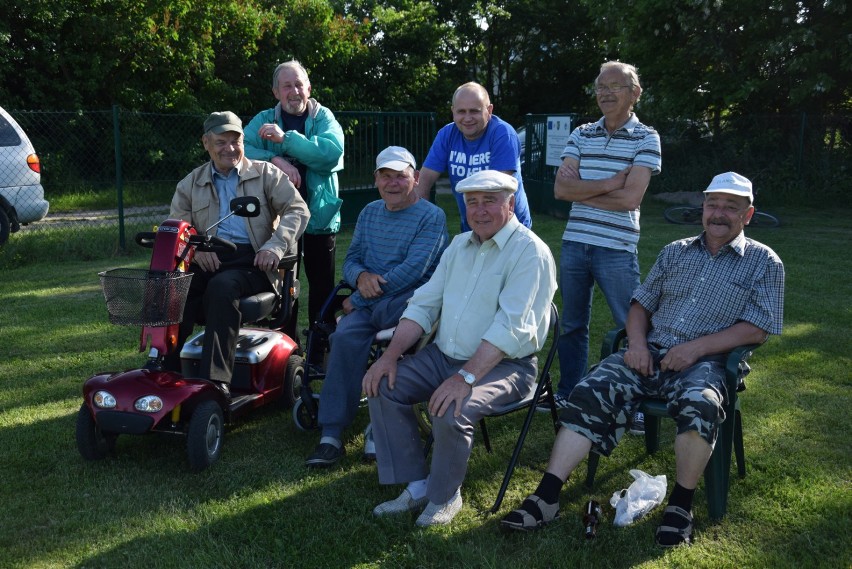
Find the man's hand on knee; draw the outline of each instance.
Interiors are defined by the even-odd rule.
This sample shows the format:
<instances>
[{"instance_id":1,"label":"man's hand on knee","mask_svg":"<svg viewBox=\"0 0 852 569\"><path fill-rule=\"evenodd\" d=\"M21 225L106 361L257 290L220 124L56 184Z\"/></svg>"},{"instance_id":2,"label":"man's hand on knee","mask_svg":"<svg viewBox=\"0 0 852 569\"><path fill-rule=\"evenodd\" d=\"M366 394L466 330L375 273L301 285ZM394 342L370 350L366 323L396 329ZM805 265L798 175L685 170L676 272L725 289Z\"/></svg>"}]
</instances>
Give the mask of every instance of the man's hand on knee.
<instances>
[{"instance_id":1,"label":"man's hand on knee","mask_svg":"<svg viewBox=\"0 0 852 569\"><path fill-rule=\"evenodd\" d=\"M444 381L433 393L429 403L429 413L438 417L442 417L449 408L451 404L455 403L454 417L460 416L463 402L471 393L473 387L465 383L458 375L454 375Z\"/></svg>"},{"instance_id":2,"label":"man's hand on knee","mask_svg":"<svg viewBox=\"0 0 852 569\"><path fill-rule=\"evenodd\" d=\"M647 377L653 375L653 359L646 345L631 346L624 352L624 361L627 366L642 375Z\"/></svg>"},{"instance_id":3,"label":"man's hand on knee","mask_svg":"<svg viewBox=\"0 0 852 569\"><path fill-rule=\"evenodd\" d=\"M362 381L362 391L369 397L377 397L379 392L379 385L383 377L388 377L388 388L392 390L394 388L397 368L397 364L396 359L387 358L383 355L368 369Z\"/></svg>"},{"instance_id":4,"label":"man's hand on knee","mask_svg":"<svg viewBox=\"0 0 852 569\"><path fill-rule=\"evenodd\" d=\"M669 349L660 362L660 367L661 371L681 371L695 364L704 355L695 341L677 345Z\"/></svg>"},{"instance_id":5,"label":"man's hand on knee","mask_svg":"<svg viewBox=\"0 0 852 569\"><path fill-rule=\"evenodd\" d=\"M193 258L193 263L199 266L204 272L215 272L219 268L221 264L216 253L204 251L197 251Z\"/></svg>"}]
</instances>

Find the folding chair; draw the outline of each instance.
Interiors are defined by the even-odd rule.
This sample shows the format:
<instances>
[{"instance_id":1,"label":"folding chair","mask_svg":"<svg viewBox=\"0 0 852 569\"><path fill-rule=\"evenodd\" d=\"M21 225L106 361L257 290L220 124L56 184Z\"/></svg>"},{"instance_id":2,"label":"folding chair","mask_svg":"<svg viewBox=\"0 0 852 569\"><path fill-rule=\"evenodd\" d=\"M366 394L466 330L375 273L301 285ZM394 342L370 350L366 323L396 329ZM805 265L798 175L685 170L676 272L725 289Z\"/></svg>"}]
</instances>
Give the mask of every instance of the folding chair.
<instances>
[{"instance_id":1,"label":"folding chair","mask_svg":"<svg viewBox=\"0 0 852 569\"><path fill-rule=\"evenodd\" d=\"M734 349L727 357L725 369L725 377L727 393L723 406L726 418L719 428L716 445L704 473L705 492L707 496L709 516L713 519L721 519L726 512L729 486L732 448L735 453L738 473L741 478L746 474L743 440L743 429L738 392L745 390L744 378L751 371L747 361L758 345L745 345ZM645 442L647 454L653 454L658 450L661 418L665 417L672 418L668 415L666 400L653 398L643 400L638 409L645 414ZM601 360L617 351L626 340L626 331L622 329L609 332L603 342L601 349ZM592 488L600 457L597 453L591 452L588 456L586 486Z\"/></svg>"},{"instance_id":2,"label":"folding chair","mask_svg":"<svg viewBox=\"0 0 852 569\"><path fill-rule=\"evenodd\" d=\"M550 415L553 422L553 432L559 431L559 417L556 412L556 405L553 400L553 384L550 378L550 368L556 355L559 333L559 313L556 309L556 305L550 302L550 349L547 353L547 357L539 371L535 389L522 399L494 409L479 421L479 427L482 431L482 437L486 451L491 452L491 440L488 436L488 428L485 424L485 419L500 417L528 408L527 415L517 441L508 466L494 504L488 511L493 514L499 510L513 473L531 425L538 404L545 402L550 406ZM432 436L430 431L424 452L428 454L432 446Z\"/></svg>"},{"instance_id":3,"label":"folding chair","mask_svg":"<svg viewBox=\"0 0 852 569\"><path fill-rule=\"evenodd\" d=\"M535 414L537 405L541 402L547 402L550 408L550 412L555 432L559 429L558 417L553 396L553 389L550 372L551 366L557 352L559 328L559 320L558 311L555 305L551 302L550 329L551 345L543 365L540 369L536 388L523 399L494 409L485 417L480 420L480 426L486 450L490 453L492 450L485 419L503 416L524 409L528 409L526 416L504 476L501 486L494 504L487 512L496 513L499 509L518 461L519 456Z\"/></svg>"}]
</instances>

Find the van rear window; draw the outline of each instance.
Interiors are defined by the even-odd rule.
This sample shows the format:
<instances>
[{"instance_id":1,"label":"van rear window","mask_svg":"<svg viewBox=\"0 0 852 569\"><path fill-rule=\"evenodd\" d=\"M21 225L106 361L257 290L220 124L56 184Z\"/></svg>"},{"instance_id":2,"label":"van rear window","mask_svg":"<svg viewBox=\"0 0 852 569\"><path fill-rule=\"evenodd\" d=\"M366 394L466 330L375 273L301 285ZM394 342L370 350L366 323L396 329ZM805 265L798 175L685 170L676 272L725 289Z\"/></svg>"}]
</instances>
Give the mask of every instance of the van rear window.
<instances>
[{"instance_id":1,"label":"van rear window","mask_svg":"<svg viewBox=\"0 0 852 569\"><path fill-rule=\"evenodd\" d=\"M17 146L21 144L21 139L16 130L1 114L0 117L0 146Z\"/></svg>"}]
</instances>

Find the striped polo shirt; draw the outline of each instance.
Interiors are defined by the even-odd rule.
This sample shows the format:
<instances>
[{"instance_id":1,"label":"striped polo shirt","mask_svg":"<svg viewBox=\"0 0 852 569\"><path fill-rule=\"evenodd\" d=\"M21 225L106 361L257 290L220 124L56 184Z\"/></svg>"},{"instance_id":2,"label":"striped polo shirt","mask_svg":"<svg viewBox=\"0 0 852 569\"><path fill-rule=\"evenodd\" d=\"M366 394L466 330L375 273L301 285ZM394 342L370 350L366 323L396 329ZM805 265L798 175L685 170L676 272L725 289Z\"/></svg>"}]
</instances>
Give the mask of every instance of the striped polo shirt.
<instances>
[{"instance_id":1,"label":"striped polo shirt","mask_svg":"<svg viewBox=\"0 0 852 569\"><path fill-rule=\"evenodd\" d=\"M649 167L653 176L661 171L661 151L659 135L654 129L640 123L635 114L631 114L630 120L610 135L604 125L604 117L595 123L587 123L574 129L560 158L571 157L579 161L579 172L582 179L591 180L609 178L630 165ZM563 240L583 243L636 253L640 230L638 208L631 211L609 211L574 202L572 206L564 234Z\"/></svg>"}]
</instances>

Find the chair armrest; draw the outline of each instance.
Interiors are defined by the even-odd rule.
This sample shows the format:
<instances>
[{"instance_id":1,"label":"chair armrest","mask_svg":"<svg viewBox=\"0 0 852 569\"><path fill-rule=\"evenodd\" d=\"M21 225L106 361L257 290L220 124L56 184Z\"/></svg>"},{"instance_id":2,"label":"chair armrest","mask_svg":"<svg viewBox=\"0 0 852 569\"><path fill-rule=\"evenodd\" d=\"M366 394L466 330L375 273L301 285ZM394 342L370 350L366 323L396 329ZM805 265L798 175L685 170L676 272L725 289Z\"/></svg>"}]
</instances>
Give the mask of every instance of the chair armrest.
<instances>
[{"instance_id":1,"label":"chair armrest","mask_svg":"<svg viewBox=\"0 0 852 569\"><path fill-rule=\"evenodd\" d=\"M604 338L601 347L600 359L602 360L613 353L617 352L625 342L627 334L626 333L626 329L622 328L620 329L615 329L608 332Z\"/></svg>"},{"instance_id":2,"label":"chair armrest","mask_svg":"<svg viewBox=\"0 0 852 569\"><path fill-rule=\"evenodd\" d=\"M743 391L745 387L743 379L750 371L747 361L751 356L754 350L761 346L759 344L751 344L737 347L729 353L726 361L725 368L726 383L729 393L739 391Z\"/></svg>"}]
</instances>

